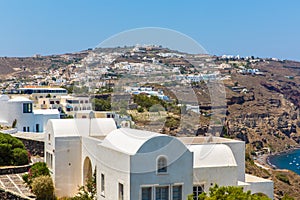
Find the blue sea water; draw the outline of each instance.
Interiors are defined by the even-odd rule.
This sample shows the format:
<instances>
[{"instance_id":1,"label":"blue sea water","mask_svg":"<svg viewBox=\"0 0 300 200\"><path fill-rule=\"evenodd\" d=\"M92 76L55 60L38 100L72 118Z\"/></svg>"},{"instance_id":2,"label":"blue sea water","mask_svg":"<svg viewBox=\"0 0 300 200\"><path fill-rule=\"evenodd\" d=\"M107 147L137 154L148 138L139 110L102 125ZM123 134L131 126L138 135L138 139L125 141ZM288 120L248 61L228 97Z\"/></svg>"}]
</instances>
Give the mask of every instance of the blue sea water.
<instances>
[{"instance_id":1,"label":"blue sea water","mask_svg":"<svg viewBox=\"0 0 300 200\"><path fill-rule=\"evenodd\" d=\"M273 165L280 169L288 169L300 175L300 149L297 149L292 151L278 155L273 156L269 157L269 162Z\"/></svg>"}]
</instances>

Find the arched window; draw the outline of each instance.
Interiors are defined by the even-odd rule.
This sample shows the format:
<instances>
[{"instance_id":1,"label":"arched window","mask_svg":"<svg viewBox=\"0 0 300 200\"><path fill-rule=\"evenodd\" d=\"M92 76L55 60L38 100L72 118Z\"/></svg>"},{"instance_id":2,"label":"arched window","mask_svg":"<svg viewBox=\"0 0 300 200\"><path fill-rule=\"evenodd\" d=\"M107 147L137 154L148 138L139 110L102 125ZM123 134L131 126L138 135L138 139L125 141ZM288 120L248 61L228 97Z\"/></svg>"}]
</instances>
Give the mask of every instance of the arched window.
<instances>
[{"instance_id":1,"label":"arched window","mask_svg":"<svg viewBox=\"0 0 300 200\"><path fill-rule=\"evenodd\" d=\"M167 161L166 157L162 156L160 156L157 161L157 173L166 173L167 171Z\"/></svg>"}]
</instances>

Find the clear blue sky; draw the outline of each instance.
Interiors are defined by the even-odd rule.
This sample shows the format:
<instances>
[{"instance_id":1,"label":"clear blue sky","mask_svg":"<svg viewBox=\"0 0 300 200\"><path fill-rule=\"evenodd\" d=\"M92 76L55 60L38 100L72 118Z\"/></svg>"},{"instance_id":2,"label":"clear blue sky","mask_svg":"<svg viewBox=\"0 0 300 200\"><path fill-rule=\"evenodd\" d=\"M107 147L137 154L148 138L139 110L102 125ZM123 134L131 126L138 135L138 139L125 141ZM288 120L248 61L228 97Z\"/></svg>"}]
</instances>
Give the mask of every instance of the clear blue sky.
<instances>
[{"instance_id":1,"label":"clear blue sky","mask_svg":"<svg viewBox=\"0 0 300 200\"><path fill-rule=\"evenodd\" d=\"M246 56L251 55L262 57L276 57L284 59L291 59L300 60L300 1L296 0L254 0L248 1L216 0L208 0L204 1L198 0L190 1L162 0L140 1L91 0L0 0L0 56L30 56L34 54L40 54L44 55L78 51L96 46L105 39L119 32L140 27L160 27L173 29L191 37L201 44L209 53L217 55L229 54Z\"/></svg>"}]
</instances>

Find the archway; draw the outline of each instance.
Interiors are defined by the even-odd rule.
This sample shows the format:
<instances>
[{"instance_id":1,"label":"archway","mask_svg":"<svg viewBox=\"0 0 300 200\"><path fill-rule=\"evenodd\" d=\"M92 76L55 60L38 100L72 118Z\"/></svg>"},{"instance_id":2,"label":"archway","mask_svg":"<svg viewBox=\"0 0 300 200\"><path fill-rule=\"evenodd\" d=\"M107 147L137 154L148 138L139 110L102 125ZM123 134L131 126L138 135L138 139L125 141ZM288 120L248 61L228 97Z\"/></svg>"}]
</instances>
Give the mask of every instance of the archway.
<instances>
[{"instance_id":1,"label":"archway","mask_svg":"<svg viewBox=\"0 0 300 200\"><path fill-rule=\"evenodd\" d=\"M87 180L92 178L92 165L90 160L89 157L86 157L84 161L83 172L83 184L85 184Z\"/></svg>"}]
</instances>

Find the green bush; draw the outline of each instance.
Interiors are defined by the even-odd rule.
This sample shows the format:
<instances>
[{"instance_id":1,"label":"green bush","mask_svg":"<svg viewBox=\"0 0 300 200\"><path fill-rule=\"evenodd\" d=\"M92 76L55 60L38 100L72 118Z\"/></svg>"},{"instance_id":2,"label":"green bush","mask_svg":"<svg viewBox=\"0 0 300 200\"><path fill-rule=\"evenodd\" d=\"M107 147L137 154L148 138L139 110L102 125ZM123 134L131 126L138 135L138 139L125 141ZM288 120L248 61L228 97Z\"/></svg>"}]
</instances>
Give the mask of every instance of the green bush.
<instances>
[{"instance_id":1,"label":"green bush","mask_svg":"<svg viewBox=\"0 0 300 200\"><path fill-rule=\"evenodd\" d=\"M55 199L54 192L54 187L52 179L50 176L40 176L35 178L34 177L32 184L32 192L36 195L36 199L39 200L50 200Z\"/></svg>"},{"instance_id":2,"label":"green bush","mask_svg":"<svg viewBox=\"0 0 300 200\"><path fill-rule=\"evenodd\" d=\"M34 163L30 169L29 168L28 174L23 175L23 177L22 177L25 183L31 188L32 183L34 179L40 176L50 176L50 172L46 164L47 163L41 162L36 162L38 163Z\"/></svg>"},{"instance_id":3,"label":"green bush","mask_svg":"<svg viewBox=\"0 0 300 200\"><path fill-rule=\"evenodd\" d=\"M203 193L199 195L198 200L220 200L218 199L227 200L238 200L236 199L243 200L271 200L267 197L262 195L252 194L251 195L251 191L244 192L242 187L232 186L223 186L219 187L217 184L209 189L209 194ZM188 198L188 200L193 200L193 195L189 195Z\"/></svg>"},{"instance_id":4,"label":"green bush","mask_svg":"<svg viewBox=\"0 0 300 200\"><path fill-rule=\"evenodd\" d=\"M137 110L139 113L143 113L144 111L145 110L141 107L138 107Z\"/></svg>"},{"instance_id":5,"label":"green bush","mask_svg":"<svg viewBox=\"0 0 300 200\"><path fill-rule=\"evenodd\" d=\"M178 128L180 124L180 120L174 117L167 117L166 119L165 126L169 128L174 128L172 129Z\"/></svg>"},{"instance_id":6,"label":"green bush","mask_svg":"<svg viewBox=\"0 0 300 200\"><path fill-rule=\"evenodd\" d=\"M103 99L99 99L95 98L93 99L92 100L92 104L96 112L97 111L107 111L111 110L111 102L109 97L107 100Z\"/></svg>"},{"instance_id":7,"label":"green bush","mask_svg":"<svg viewBox=\"0 0 300 200\"><path fill-rule=\"evenodd\" d=\"M279 174L276 174L276 178L281 181L285 183L290 184L289 179L287 176L287 175L281 173L277 173Z\"/></svg>"},{"instance_id":8,"label":"green bush","mask_svg":"<svg viewBox=\"0 0 300 200\"><path fill-rule=\"evenodd\" d=\"M8 134L6 134L0 133L0 166L13 165L21 165L28 164L30 159L29 158L27 150L25 148L24 144L18 139Z\"/></svg>"},{"instance_id":9,"label":"green bush","mask_svg":"<svg viewBox=\"0 0 300 200\"><path fill-rule=\"evenodd\" d=\"M17 148L13 149L13 157L14 165L24 165L29 163L29 159L28 152L25 150L20 148Z\"/></svg>"}]
</instances>

